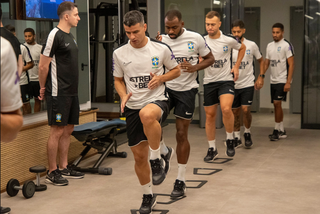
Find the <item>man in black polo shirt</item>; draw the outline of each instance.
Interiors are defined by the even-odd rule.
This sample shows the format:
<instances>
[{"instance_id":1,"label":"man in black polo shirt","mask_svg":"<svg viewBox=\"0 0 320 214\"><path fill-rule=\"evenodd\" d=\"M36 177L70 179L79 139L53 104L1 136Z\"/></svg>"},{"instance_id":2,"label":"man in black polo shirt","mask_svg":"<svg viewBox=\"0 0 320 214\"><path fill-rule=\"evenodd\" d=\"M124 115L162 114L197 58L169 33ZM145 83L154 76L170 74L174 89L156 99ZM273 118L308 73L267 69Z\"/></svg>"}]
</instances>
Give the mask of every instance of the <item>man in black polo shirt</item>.
<instances>
[{"instance_id":1,"label":"man in black polo shirt","mask_svg":"<svg viewBox=\"0 0 320 214\"><path fill-rule=\"evenodd\" d=\"M67 178L83 178L84 174L73 170L68 165L68 152L70 141L70 137L75 125L79 123L78 79L79 74L78 69L78 49L76 41L70 31L71 27L76 27L80 19L78 13L77 5L67 1L60 4L57 12L60 20L58 26L51 31L43 48L40 56L39 69L40 94L39 98L41 101L45 97L47 101L48 122L51 127L48 142L48 155L49 169L47 173L46 182L61 186L69 184ZM56 162L58 150L59 150L59 168L57 168L57 162Z\"/></svg>"}]
</instances>

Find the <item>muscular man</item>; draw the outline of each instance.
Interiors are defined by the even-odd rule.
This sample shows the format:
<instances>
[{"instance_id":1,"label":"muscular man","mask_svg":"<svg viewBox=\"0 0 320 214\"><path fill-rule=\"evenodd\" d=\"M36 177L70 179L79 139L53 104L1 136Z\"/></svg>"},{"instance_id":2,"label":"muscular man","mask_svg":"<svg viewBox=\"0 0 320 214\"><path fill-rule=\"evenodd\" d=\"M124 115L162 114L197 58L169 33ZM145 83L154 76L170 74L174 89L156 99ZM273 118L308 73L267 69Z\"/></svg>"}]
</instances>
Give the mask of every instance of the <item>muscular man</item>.
<instances>
[{"instance_id":1,"label":"muscular man","mask_svg":"<svg viewBox=\"0 0 320 214\"><path fill-rule=\"evenodd\" d=\"M41 102L38 98L40 89L39 79L38 72L38 66L40 58L41 51L42 49L42 45L37 44L35 40L35 31L31 28L26 28L24 31L24 35L25 41L24 45L29 48L31 56L33 60L34 65L33 68L29 69L28 72L29 76L29 80L30 98L32 98L33 97L35 102L34 107L34 112L39 112L41 108Z\"/></svg>"},{"instance_id":2,"label":"muscular man","mask_svg":"<svg viewBox=\"0 0 320 214\"><path fill-rule=\"evenodd\" d=\"M147 26L144 22L143 14L138 11L134 10L125 14L123 23L126 34L130 41L116 49L113 54L114 69L113 71L115 87L121 99L121 111L126 115L127 131L130 147L133 153L135 161L135 170L142 188L143 194L143 200L140 209L140 213L151 213L152 209L156 203L156 198L153 194L152 189L152 184L158 185L162 183L166 176L165 169L166 162L161 158L160 151L161 124L166 118L169 112L169 104L164 83L177 77L180 75L180 69L170 48L165 44L149 38L145 36ZM163 75L164 66L170 71ZM152 183L150 178L150 169L149 162L150 162L152 174ZM148 161L148 156L150 148L150 161Z\"/></svg>"},{"instance_id":3,"label":"muscular man","mask_svg":"<svg viewBox=\"0 0 320 214\"><path fill-rule=\"evenodd\" d=\"M193 116L195 105L195 99L199 85L197 81L197 71L206 68L214 63L214 58L203 37L199 34L185 29L180 11L176 10L169 10L165 16L165 27L167 35L158 36L162 41L170 46L175 56L176 61L181 64L182 73L181 76L166 83L167 91L170 98L170 109L174 108L174 114L176 118L176 137L177 145L176 150L178 166L178 174L171 196L172 198L184 196L186 190L185 177L186 167L190 152L190 145L188 139L188 128ZM161 143L161 154L167 162L171 157L173 149L165 146L162 140ZM198 56L202 57L203 61L198 64Z\"/></svg>"},{"instance_id":4,"label":"muscular man","mask_svg":"<svg viewBox=\"0 0 320 214\"><path fill-rule=\"evenodd\" d=\"M272 31L273 41L267 45L266 53L265 68L263 71L260 71L260 75L256 83L257 89L261 89L264 83L264 75L271 64L271 72L270 76L271 88L271 101L274 105L275 121L275 127L273 133L269 135L269 140L274 141L279 140L279 138L286 138L287 136L286 132L283 125L283 118L282 101L286 101L286 96L288 91L290 91L292 80L294 68L294 52L292 44L290 42L283 38L284 31L284 27L282 23L277 23L272 26Z\"/></svg>"},{"instance_id":5,"label":"muscular man","mask_svg":"<svg viewBox=\"0 0 320 214\"><path fill-rule=\"evenodd\" d=\"M244 134L245 144L244 144L246 148L250 148L253 144L250 131L252 119L250 108L253 100L254 90L254 82L255 78L254 71L254 57L257 59L260 65L260 70L264 70L263 58L258 47L255 42L245 39L243 36L246 30L244 22L241 20L235 20L232 24L232 34L242 43L246 46L246 53L243 59L239 68L239 77L235 84L235 94L234 101L232 106L234 115L234 126L235 148L236 148L242 145L240 134L240 112L242 109L243 115L243 120L245 128ZM238 51L233 49L232 58L234 66L238 56Z\"/></svg>"},{"instance_id":6,"label":"muscular man","mask_svg":"<svg viewBox=\"0 0 320 214\"><path fill-rule=\"evenodd\" d=\"M55 185L68 185L68 180L65 178L83 178L84 174L73 170L68 164L68 153L70 142L70 137L75 125L79 123L78 79L79 75L78 66L78 49L76 41L70 31L71 27L76 27L80 19L78 13L77 5L71 2L67 1L60 4L58 8L59 24L49 34L45 45L40 56L39 69L40 94L39 99L41 100L46 99L47 103L48 123L50 127L50 132L47 146L49 167L46 178L46 182ZM57 168L57 154L59 150L59 168Z\"/></svg>"},{"instance_id":7,"label":"muscular man","mask_svg":"<svg viewBox=\"0 0 320 214\"><path fill-rule=\"evenodd\" d=\"M226 130L226 155L232 157L235 155L233 130L234 126L234 116L232 110L232 105L234 97L234 81L238 80L239 72L239 68L246 49L245 45L238 42L234 37L223 34L219 29L221 25L220 14L215 11L210 11L206 16L205 22L206 24L206 30L209 34L205 36L206 41L210 48L215 58L215 63L209 67L205 69L204 84L204 107L206 114L206 133L209 145L207 155L204 159L205 162L213 160L217 157L218 153L215 142L215 134L216 128L215 123L216 119L217 105L220 103L223 118L223 122ZM239 50L238 58L232 69L230 60L232 48L233 49Z\"/></svg>"}]
</instances>

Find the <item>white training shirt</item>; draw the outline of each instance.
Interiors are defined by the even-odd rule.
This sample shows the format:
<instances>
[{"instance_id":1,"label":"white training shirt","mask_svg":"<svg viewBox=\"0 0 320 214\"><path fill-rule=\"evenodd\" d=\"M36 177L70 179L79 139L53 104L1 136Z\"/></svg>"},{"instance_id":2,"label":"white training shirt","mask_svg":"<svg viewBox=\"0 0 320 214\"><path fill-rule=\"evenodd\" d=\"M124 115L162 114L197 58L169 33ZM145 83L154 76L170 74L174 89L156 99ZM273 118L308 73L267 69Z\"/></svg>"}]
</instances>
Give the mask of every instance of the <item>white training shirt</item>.
<instances>
[{"instance_id":1,"label":"white training shirt","mask_svg":"<svg viewBox=\"0 0 320 214\"><path fill-rule=\"evenodd\" d=\"M294 52L293 47L291 43L284 39L283 39L278 42L271 42L267 45L266 52L266 59L270 59L270 67L271 73L270 77L271 81L270 82L271 84L286 83L287 79L288 72L287 59L293 56L294 56Z\"/></svg>"},{"instance_id":2,"label":"white training shirt","mask_svg":"<svg viewBox=\"0 0 320 214\"><path fill-rule=\"evenodd\" d=\"M243 42L242 42L246 47L246 51L240 66L239 69L239 77L237 81L235 83L235 89L240 89L254 86L255 75L254 74L254 57L259 60L262 56L261 53L256 43L247 39L243 38ZM233 49L232 56L232 67L235 65L238 57L238 52L240 51Z\"/></svg>"},{"instance_id":3,"label":"white training shirt","mask_svg":"<svg viewBox=\"0 0 320 214\"><path fill-rule=\"evenodd\" d=\"M2 37L0 37L1 41L0 40L1 48L1 58L0 63L1 61L1 112L10 112L15 111L21 107L22 105L20 90L19 81L19 75L17 65L17 59L14 51L10 42Z\"/></svg>"},{"instance_id":4,"label":"white training shirt","mask_svg":"<svg viewBox=\"0 0 320 214\"><path fill-rule=\"evenodd\" d=\"M221 30L220 32L221 36L217 39L211 39L208 34L204 37L213 54L215 58L215 63L205 69L204 70L205 73L204 78L204 84L208 84L213 82L224 81L233 81L233 77L231 71L231 53L232 49L240 50L241 45L242 44L238 42L235 37L223 34Z\"/></svg>"},{"instance_id":5,"label":"white training shirt","mask_svg":"<svg viewBox=\"0 0 320 214\"><path fill-rule=\"evenodd\" d=\"M132 95L126 104L127 107L131 109L141 109L148 104L157 100L168 100L165 91L165 85L163 84L152 90L148 89L148 84L151 79L150 74L151 72L159 76L164 74L164 66L170 70L178 66L174 56L170 48L165 44L147 37L148 41L144 47L140 48L131 47L130 40L124 45L116 49L113 54L113 75L120 78L123 77L126 85L127 94L132 92Z\"/></svg>"},{"instance_id":6,"label":"white training shirt","mask_svg":"<svg viewBox=\"0 0 320 214\"><path fill-rule=\"evenodd\" d=\"M183 32L177 39L172 39L167 35L162 35L162 42L163 42L170 46L175 56L177 63L182 63L184 59L190 63L190 64L195 65L198 63L198 55L205 56L209 54L210 50L206 43L204 38L198 33L187 30L186 31L185 27ZM177 91L187 91L199 87L199 85L196 79L197 79L198 72L190 73L182 71L180 76L170 81L166 82L166 86L172 90ZM168 69L165 70L168 71Z\"/></svg>"},{"instance_id":7,"label":"white training shirt","mask_svg":"<svg viewBox=\"0 0 320 214\"><path fill-rule=\"evenodd\" d=\"M29 54L30 54L27 48L22 43L20 46L22 58L22 61L27 63L32 61L32 60ZM22 71L20 78L20 85L24 85L28 84L28 78L26 72L28 71Z\"/></svg>"},{"instance_id":8,"label":"white training shirt","mask_svg":"<svg viewBox=\"0 0 320 214\"><path fill-rule=\"evenodd\" d=\"M34 63L34 67L28 70L29 80L32 81L39 81L38 70L39 69L38 66L40 58L41 51L42 49L42 45L37 44L31 45L25 42L24 45L28 47L33 61Z\"/></svg>"}]
</instances>

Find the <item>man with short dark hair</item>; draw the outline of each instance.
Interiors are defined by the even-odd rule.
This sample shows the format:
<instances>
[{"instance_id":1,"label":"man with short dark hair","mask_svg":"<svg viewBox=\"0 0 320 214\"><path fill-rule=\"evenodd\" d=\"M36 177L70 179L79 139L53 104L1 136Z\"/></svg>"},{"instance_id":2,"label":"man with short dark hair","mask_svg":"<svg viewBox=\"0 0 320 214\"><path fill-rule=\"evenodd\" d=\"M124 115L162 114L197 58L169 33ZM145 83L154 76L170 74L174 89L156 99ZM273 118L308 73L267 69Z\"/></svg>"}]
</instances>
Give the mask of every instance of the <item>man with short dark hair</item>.
<instances>
[{"instance_id":1,"label":"man with short dark hair","mask_svg":"<svg viewBox=\"0 0 320 214\"><path fill-rule=\"evenodd\" d=\"M165 25L166 35L158 35L158 39L170 46L175 56L176 61L181 65L182 72L180 77L177 78L166 83L166 87L170 98L170 109L174 108L174 114L176 118L176 137L177 145L176 150L178 166L178 175L175 181L173 190L170 197L175 198L180 197L185 195L186 189L185 179L186 167L189 158L190 150L190 145L188 139L188 129L194 113L195 105L195 99L199 85L197 81L198 74L197 72L213 64L214 62L214 58L209 47L207 45L204 38L200 34L191 31L184 28L184 23L180 11L176 10L169 10L165 16ZM163 139L160 144L162 157L167 161L166 170L169 170L169 161L173 153L173 149L165 146ZM199 56L204 59L198 64Z\"/></svg>"},{"instance_id":2,"label":"man with short dark hair","mask_svg":"<svg viewBox=\"0 0 320 214\"><path fill-rule=\"evenodd\" d=\"M262 88L264 81L264 75L271 64L270 84L271 82L271 102L274 106L275 120L275 127L273 133L269 135L269 140L274 141L278 140L281 138L286 138L287 134L284 128L283 123L283 118L282 101L286 101L287 92L290 91L293 76L294 66L294 52L292 44L283 37L284 31L284 27L282 23L277 23L272 26L272 30L273 42L269 43L266 50L266 54L265 67L263 71L260 71L260 75L256 84L258 89Z\"/></svg>"},{"instance_id":3,"label":"man with short dark hair","mask_svg":"<svg viewBox=\"0 0 320 214\"><path fill-rule=\"evenodd\" d=\"M34 105L34 111L35 113L40 111L41 109L41 102L38 98L40 89L39 79L38 72L38 66L40 58L41 51L42 49L42 45L37 44L35 40L35 31L31 28L26 28L24 31L24 35L25 41L24 45L29 48L30 54L33 60L34 66L30 69L28 70L29 80L30 100L33 96L35 102Z\"/></svg>"},{"instance_id":4,"label":"man with short dark hair","mask_svg":"<svg viewBox=\"0 0 320 214\"><path fill-rule=\"evenodd\" d=\"M41 100L46 99L47 103L48 123L50 127L50 132L48 142L48 155L49 169L46 178L46 182L58 186L68 185L68 180L65 178L83 178L84 174L73 170L68 164L68 153L70 141L70 137L75 125L79 123L78 79L79 75L78 66L78 49L76 41L70 31L71 27L76 27L80 19L78 12L77 5L67 1L60 4L58 8L59 24L49 34L45 45L40 56L39 69L40 94L39 99ZM56 158L59 150L59 168L57 168Z\"/></svg>"},{"instance_id":5,"label":"man with short dark hair","mask_svg":"<svg viewBox=\"0 0 320 214\"><path fill-rule=\"evenodd\" d=\"M134 156L135 162L135 170L142 188L143 194L143 200L139 212L142 214L151 213L156 203L156 198L152 191L152 184L156 185L161 184L166 177L165 168L166 164L160 153L161 124L166 118L169 112L169 103L167 94L165 92L165 87L164 83L173 79L180 75L180 69L170 48L163 43L146 37L145 33L147 26L144 22L143 14L138 11L134 10L125 14L123 23L126 34L129 38L129 42L124 44L115 50L113 54L113 67L114 85L121 99L121 111L126 115L128 142ZM149 162L150 162L152 174L152 183L150 179L150 169ZM170 71L164 74L164 65ZM150 148L150 159L148 162L148 156Z\"/></svg>"},{"instance_id":6,"label":"man with short dark hair","mask_svg":"<svg viewBox=\"0 0 320 214\"><path fill-rule=\"evenodd\" d=\"M209 148L207 154L203 161L207 162L213 160L219 155L215 143L215 135L216 127L215 125L217 109L217 105L220 104L222 112L223 121L226 131L226 155L232 158L235 154L233 130L234 126L234 116L232 110L232 105L234 97L234 82L238 79L239 73L239 67L245 53L246 46L240 43L232 36L223 34L219 29L221 25L220 14L215 11L210 11L206 16L205 22L206 24L206 30L209 34L205 36L206 41L210 48L215 58L215 63L209 67L205 69L204 84L204 107L206 114L206 125L205 125ZM233 49L239 50L238 58L232 69L230 60L232 48Z\"/></svg>"},{"instance_id":7,"label":"man with short dark hair","mask_svg":"<svg viewBox=\"0 0 320 214\"><path fill-rule=\"evenodd\" d=\"M264 70L263 58L258 47L255 42L248 40L243 37L246 31L244 22L241 20L235 20L232 24L232 34L242 43L246 46L246 50L245 55L243 59L239 68L239 77L235 84L235 95L233 103L234 125L235 148L236 148L242 145L240 134L240 112L242 109L243 115L243 121L245 129L244 134L245 144L244 142L245 148L250 148L253 144L250 131L252 119L250 108L253 100L254 92L254 82L255 78L254 71L254 58L256 58L260 65L260 70ZM232 66L234 66L236 62L238 55L238 51L233 49L232 56Z\"/></svg>"}]
</instances>

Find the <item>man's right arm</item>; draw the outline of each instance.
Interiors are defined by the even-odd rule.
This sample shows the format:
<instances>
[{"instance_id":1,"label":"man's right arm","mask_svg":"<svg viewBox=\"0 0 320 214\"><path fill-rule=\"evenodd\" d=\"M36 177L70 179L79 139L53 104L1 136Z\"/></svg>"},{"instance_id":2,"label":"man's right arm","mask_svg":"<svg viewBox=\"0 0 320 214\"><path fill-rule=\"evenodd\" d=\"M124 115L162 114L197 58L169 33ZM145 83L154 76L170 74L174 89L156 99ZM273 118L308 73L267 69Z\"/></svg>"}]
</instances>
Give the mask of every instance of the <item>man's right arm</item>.
<instances>
[{"instance_id":1,"label":"man's right arm","mask_svg":"<svg viewBox=\"0 0 320 214\"><path fill-rule=\"evenodd\" d=\"M50 63L52 59L53 58L45 56L42 54L40 55L39 68L39 75L40 93L40 98L38 99L42 100L44 98L45 86L48 74L49 68Z\"/></svg>"},{"instance_id":2,"label":"man's right arm","mask_svg":"<svg viewBox=\"0 0 320 214\"><path fill-rule=\"evenodd\" d=\"M126 90L126 86L123 77L115 77L114 75L114 82L115 88L121 99L121 110L122 114L124 112L124 108L127 102L132 95L132 94L133 93L127 94Z\"/></svg>"},{"instance_id":3,"label":"man's right arm","mask_svg":"<svg viewBox=\"0 0 320 214\"><path fill-rule=\"evenodd\" d=\"M8 142L13 141L16 137L23 124L23 118L20 109L18 109L12 112L1 113L1 142Z\"/></svg>"}]
</instances>

